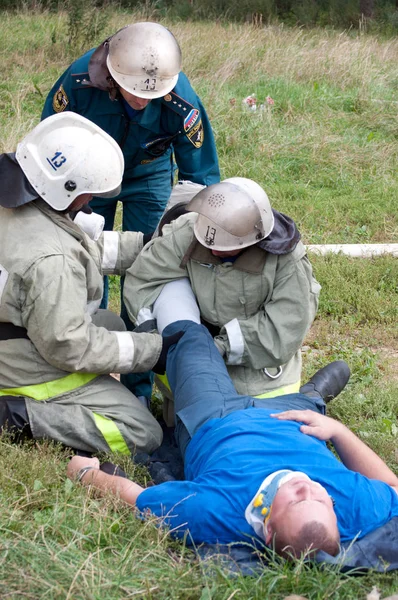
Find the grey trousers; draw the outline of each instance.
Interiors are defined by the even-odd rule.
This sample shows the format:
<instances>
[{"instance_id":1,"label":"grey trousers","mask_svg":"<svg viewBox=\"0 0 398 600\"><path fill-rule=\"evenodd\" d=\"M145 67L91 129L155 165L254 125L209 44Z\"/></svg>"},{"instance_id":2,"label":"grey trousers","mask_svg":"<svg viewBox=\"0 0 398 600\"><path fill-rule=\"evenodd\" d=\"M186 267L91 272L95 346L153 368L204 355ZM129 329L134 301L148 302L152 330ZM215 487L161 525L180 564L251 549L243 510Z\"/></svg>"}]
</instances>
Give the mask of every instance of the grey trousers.
<instances>
[{"instance_id":1,"label":"grey trousers","mask_svg":"<svg viewBox=\"0 0 398 600\"><path fill-rule=\"evenodd\" d=\"M102 375L70 392L53 397L45 401L37 401L26 397L25 400L33 437L37 439L46 438L58 441L68 446L85 451L111 451L132 454L136 451L153 452L162 442L162 429L151 414L130 391L110 375ZM118 315L106 310L99 310L92 319L96 325L105 327L110 330L125 330L125 325Z\"/></svg>"}]
</instances>

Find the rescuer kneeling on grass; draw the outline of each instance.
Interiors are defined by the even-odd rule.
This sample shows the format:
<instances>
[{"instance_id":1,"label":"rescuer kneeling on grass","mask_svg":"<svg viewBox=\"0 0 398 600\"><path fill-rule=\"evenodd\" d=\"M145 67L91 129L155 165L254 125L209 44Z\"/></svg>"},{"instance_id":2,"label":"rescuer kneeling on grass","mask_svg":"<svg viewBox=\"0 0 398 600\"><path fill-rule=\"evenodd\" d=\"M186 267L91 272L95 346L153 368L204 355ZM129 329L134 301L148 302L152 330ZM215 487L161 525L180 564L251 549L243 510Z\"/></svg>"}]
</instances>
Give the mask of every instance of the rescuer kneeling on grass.
<instances>
[{"instance_id":1,"label":"rescuer kneeling on grass","mask_svg":"<svg viewBox=\"0 0 398 600\"><path fill-rule=\"evenodd\" d=\"M234 177L203 189L186 205L180 207L185 214L176 219L177 205L160 222L173 221L162 228L162 236L152 240L139 255L135 264L127 271L124 290L127 309L138 325L150 315L154 303L166 282L188 277L200 308L202 322L209 328L238 393L261 397L274 397L299 391L301 374L301 346L317 312L320 286L315 278L298 230L292 219L272 209L268 196L262 187L254 181L243 177ZM170 400L167 384L164 380L159 386L165 397Z\"/></svg>"},{"instance_id":2,"label":"rescuer kneeling on grass","mask_svg":"<svg viewBox=\"0 0 398 600\"><path fill-rule=\"evenodd\" d=\"M74 113L68 112L45 119L20 143L15 154L5 154L0 157L0 321L0 427L6 424L15 431L23 431L28 437L53 439L78 450L131 453L139 448L150 451L159 446L162 438L161 428L148 410L122 385L108 374L152 369L161 371L168 344L157 334L139 334L127 332L121 318L108 311L97 311L103 294L103 273L124 274L143 246L143 233L101 233L95 243L69 216L82 209L94 195L107 198L119 194L124 168L123 156L117 143L94 123Z\"/></svg>"}]
</instances>

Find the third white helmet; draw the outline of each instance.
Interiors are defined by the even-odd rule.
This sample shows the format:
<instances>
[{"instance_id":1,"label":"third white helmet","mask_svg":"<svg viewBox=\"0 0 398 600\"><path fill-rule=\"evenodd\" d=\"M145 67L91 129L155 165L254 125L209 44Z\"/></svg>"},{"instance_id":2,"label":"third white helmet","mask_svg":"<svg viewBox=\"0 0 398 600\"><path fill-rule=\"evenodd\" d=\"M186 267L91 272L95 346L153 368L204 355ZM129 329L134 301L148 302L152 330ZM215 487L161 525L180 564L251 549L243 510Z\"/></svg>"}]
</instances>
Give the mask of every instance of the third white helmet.
<instances>
[{"instance_id":1,"label":"third white helmet","mask_svg":"<svg viewBox=\"0 0 398 600\"><path fill-rule=\"evenodd\" d=\"M199 215L194 227L195 236L201 244L217 251L230 251L244 248L257 243L269 235L274 227L274 218L268 196L259 184L249 179L238 177L234 177L219 183L211 185L198 193L187 206L187 211L197 212Z\"/></svg>"},{"instance_id":2,"label":"third white helmet","mask_svg":"<svg viewBox=\"0 0 398 600\"><path fill-rule=\"evenodd\" d=\"M181 51L177 41L172 33L160 24L148 22L142 22L127 26L116 33L109 42L109 53L107 59L107 66L112 77L126 91L140 98L151 99L162 97L170 92L176 85L182 62Z\"/></svg>"}]
</instances>

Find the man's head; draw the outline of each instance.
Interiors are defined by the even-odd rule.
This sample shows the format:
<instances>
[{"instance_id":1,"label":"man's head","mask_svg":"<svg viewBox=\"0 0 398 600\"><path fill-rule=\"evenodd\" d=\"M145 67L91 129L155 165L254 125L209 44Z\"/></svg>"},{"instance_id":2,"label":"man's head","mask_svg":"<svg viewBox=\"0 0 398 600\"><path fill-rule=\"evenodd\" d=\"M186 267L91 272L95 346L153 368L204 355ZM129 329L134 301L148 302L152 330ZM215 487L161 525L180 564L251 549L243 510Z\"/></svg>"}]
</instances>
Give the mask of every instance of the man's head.
<instances>
[{"instance_id":1,"label":"man's head","mask_svg":"<svg viewBox=\"0 0 398 600\"><path fill-rule=\"evenodd\" d=\"M170 31L158 23L142 22L129 25L114 34L109 41L109 51L106 62L110 74L119 87L122 95L134 110L142 110L153 99L167 95L176 85L182 62L181 51L177 41Z\"/></svg>"},{"instance_id":2,"label":"man's head","mask_svg":"<svg viewBox=\"0 0 398 600\"><path fill-rule=\"evenodd\" d=\"M51 116L39 123L17 146L16 159L30 184L41 198L57 211L78 210L94 196L111 197L117 196L120 192L124 168L124 158L119 146L113 139L98 126L78 114L69 111Z\"/></svg>"},{"instance_id":3,"label":"man's head","mask_svg":"<svg viewBox=\"0 0 398 600\"><path fill-rule=\"evenodd\" d=\"M333 502L325 488L303 475L290 479L281 485L274 498L269 518L265 524L265 540L268 545L274 545L276 551L282 555L299 557L303 553L307 554L319 550L323 550L332 555L336 555L339 550L339 535L336 516L333 507Z\"/></svg>"},{"instance_id":4,"label":"man's head","mask_svg":"<svg viewBox=\"0 0 398 600\"><path fill-rule=\"evenodd\" d=\"M187 211L198 212L199 216L194 226L194 232L197 239L200 243L211 250L213 254L222 257L238 255L241 250L262 240L270 234L274 225L274 218L268 196L261 186L252 180L240 177L234 177L212 185L200 191L189 203L186 207Z\"/></svg>"}]
</instances>

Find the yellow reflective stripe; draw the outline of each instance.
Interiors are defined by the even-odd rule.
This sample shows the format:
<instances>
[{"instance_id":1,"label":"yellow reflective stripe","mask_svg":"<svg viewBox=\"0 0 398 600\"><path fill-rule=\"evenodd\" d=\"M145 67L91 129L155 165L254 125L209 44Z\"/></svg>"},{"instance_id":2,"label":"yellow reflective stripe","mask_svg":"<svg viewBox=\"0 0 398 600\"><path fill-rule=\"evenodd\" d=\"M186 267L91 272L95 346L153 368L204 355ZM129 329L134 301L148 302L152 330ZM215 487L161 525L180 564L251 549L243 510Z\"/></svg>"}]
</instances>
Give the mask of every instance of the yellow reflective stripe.
<instances>
[{"instance_id":1,"label":"yellow reflective stripe","mask_svg":"<svg viewBox=\"0 0 398 600\"><path fill-rule=\"evenodd\" d=\"M266 393L254 396L256 398L261 398L259 399L267 398L271 398L275 397L294 393L298 393L300 388L300 381L297 382L280 388L279 388Z\"/></svg>"},{"instance_id":2,"label":"yellow reflective stripe","mask_svg":"<svg viewBox=\"0 0 398 600\"><path fill-rule=\"evenodd\" d=\"M38 401L44 401L56 396L62 394L72 391L88 383L98 376L98 374L86 373L72 373L59 379L44 383L21 387L17 388L3 389L0 390L0 396L8 395L15 396L25 396Z\"/></svg>"},{"instance_id":3,"label":"yellow reflective stripe","mask_svg":"<svg viewBox=\"0 0 398 600\"><path fill-rule=\"evenodd\" d=\"M97 427L103 436L112 452L130 455L131 453L119 429L114 421L100 414L92 412Z\"/></svg>"},{"instance_id":4,"label":"yellow reflective stripe","mask_svg":"<svg viewBox=\"0 0 398 600\"><path fill-rule=\"evenodd\" d=\"M156 377L167 389L171 391L170 385L168 381L167 375L165 374L163 375L157 375Z\"/></svg>"}]
</instances>

